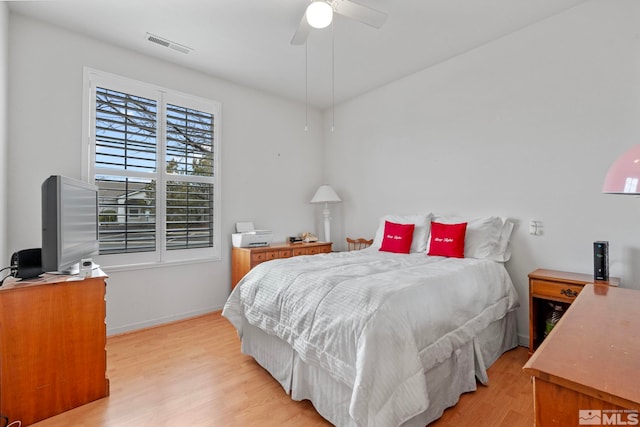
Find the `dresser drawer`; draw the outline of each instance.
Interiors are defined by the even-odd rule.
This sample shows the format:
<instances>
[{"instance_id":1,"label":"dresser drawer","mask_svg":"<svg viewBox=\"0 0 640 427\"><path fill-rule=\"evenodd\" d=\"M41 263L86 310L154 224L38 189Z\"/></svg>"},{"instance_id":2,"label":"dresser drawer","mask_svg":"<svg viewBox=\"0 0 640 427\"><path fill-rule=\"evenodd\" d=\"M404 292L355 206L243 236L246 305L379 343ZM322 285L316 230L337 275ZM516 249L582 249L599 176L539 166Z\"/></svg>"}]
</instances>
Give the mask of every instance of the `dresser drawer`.
<instances>
[{"instance_id":1,"label":"dresser drawer","mask_svg":"<svg viewBox=\"0 0 640 427\"><path fill-rule=\"evenodd\" d=\"M288 258L293 256L293 252L292 249L287 249L283 250L279 250L278 254L278 258Z\"/></svg>"},{"instance_id":2,"label":"dresser drawer","mask_svg":"<svg viewBox=\"0 0 640 427\"><path fill-rule=\"evenodd\" d=\"M576 285L533 279L531 281L531 297L541 298L565 302L573 302L584 287L580 285Z\"/></svg>"},{"instance_id":3,"label":"dresser drawer","mask_svg":"<svg viewBox=\"0 0 640 427\"><path fill-rule=\"evenodd\" d=\"M318 253L331 253L331 246L326 245L318 248L319 249Z\"/></svg>"},{"instance_id":4,"label":"dresser drawer","mask_svg":"<svg viewBox=\"0 0 640 427\"><path fill-rule=\"evenodd\" d=\"M298 247L300 248L293 248L293 256L307 255L308 253L308 249L303 247Z\"/></svg>"},{"instance_id":5,"label":"dresser drawer","mask_svg":"<svg viewBox=\"0 0 640 427\"><path fill-rule=\"evenodd\" d=\"M262 262L275 259L278 258L278 251L263 251L265 252L260 252L252 253L251 256L251 260L253 264L261 263Z\"/></svg>"}]
</instances>

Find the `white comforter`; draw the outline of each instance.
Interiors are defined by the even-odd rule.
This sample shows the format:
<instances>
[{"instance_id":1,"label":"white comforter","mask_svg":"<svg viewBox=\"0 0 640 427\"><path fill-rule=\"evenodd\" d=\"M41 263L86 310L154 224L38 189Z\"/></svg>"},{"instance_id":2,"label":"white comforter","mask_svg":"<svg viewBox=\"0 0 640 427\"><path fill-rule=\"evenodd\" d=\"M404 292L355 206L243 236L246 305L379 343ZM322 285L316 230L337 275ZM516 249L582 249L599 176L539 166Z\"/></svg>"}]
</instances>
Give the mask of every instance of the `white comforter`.
<instances>
[{"instance_id":1,"label":"white comforter","mask_svg":"<svg viewBox=\"0 0 640 427\"><path fill-rule=\"evenodd\" d=\"M510 278L502 264L487 260L428 257L423 253L404 255L365 250L361 251L297 257L260 264L243 279L230 296L222 312L241 333L242 315L251 324L288 342L305 362L319 365L353 390L349 413L359 426L396 426L428 408L429 391L425 382L425 371L449 357L454 350L472 339L474 335L518 306L518 298Z\"/></svg>"}]
</instances>

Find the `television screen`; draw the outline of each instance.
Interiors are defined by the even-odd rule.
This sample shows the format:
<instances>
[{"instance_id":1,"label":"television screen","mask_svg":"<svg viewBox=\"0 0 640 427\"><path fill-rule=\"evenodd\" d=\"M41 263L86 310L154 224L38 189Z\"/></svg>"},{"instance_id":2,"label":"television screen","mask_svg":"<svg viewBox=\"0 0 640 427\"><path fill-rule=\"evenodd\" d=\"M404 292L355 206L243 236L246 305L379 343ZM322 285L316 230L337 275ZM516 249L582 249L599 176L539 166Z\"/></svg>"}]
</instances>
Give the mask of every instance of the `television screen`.
<instances>
[{"instance_id":1,"label":"television screen","mask_svg":"<svg viewBox=\"0 0 640 427\"><path fill-rule=\"evenodd\" d=\"M55 272L67 274L76 274L78 270L78 265L81 259L90 258L98 254L97 192L97 187L87 183L58 175L54 175L47 178L42 185L42 267L45 272Z\"/></svg>"}]
</instances>

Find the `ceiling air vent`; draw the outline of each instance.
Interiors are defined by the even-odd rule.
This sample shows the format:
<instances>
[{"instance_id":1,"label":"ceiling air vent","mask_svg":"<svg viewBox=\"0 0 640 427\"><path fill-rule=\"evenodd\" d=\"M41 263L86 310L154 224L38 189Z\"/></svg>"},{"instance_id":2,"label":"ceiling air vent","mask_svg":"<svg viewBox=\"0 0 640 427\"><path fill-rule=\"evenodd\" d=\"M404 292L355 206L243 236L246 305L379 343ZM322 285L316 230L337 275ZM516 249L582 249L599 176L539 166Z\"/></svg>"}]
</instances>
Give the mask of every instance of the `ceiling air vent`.
<instances>
[{"instance_id":1,"label":"ceiling air vent","mask_svg":"<svg viewBox=\"0 0 640 427\"><path fill-rule=\"evenodd\" d=\"M180 52L186 54L190 53L193 49L189 47L182 45L166 39L159 36L148 33L146 33L146 39L151 42Z\"/></svg>"}]
</instances>

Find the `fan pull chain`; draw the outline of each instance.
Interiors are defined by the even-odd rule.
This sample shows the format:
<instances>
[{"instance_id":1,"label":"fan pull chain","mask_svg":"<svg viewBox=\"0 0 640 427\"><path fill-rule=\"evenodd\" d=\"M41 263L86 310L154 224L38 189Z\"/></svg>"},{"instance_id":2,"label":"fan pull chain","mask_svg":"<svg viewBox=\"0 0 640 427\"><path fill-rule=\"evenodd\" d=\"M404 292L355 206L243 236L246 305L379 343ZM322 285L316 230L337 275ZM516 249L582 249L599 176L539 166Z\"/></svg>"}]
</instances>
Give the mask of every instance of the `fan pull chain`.
<instances>
[{"instance_id":1,"label":"fan pull chain","mask_svg":"<svg viewBox=\"0 0 640 427\"><path fill-rule=\"evenodd\" d=\"M332 45L331 48L332 74L331 78L332 90L332 119L331 132L333 132L335 127L335 45L334 40L335 42L334 31L334 21L332 21L331 26Z\"/></svg>"},{"instance_id":2,"label":"fan pull chain","mask_svg":"<svg viewBox=\"0 0 640 427\"><path fill-rule=\"evenodd\" d=\"M305 43L305 129L304 127L305 132L307 132L309 128L308 123L308 44L306 40Z\"/></svg>"}]
</instances>

